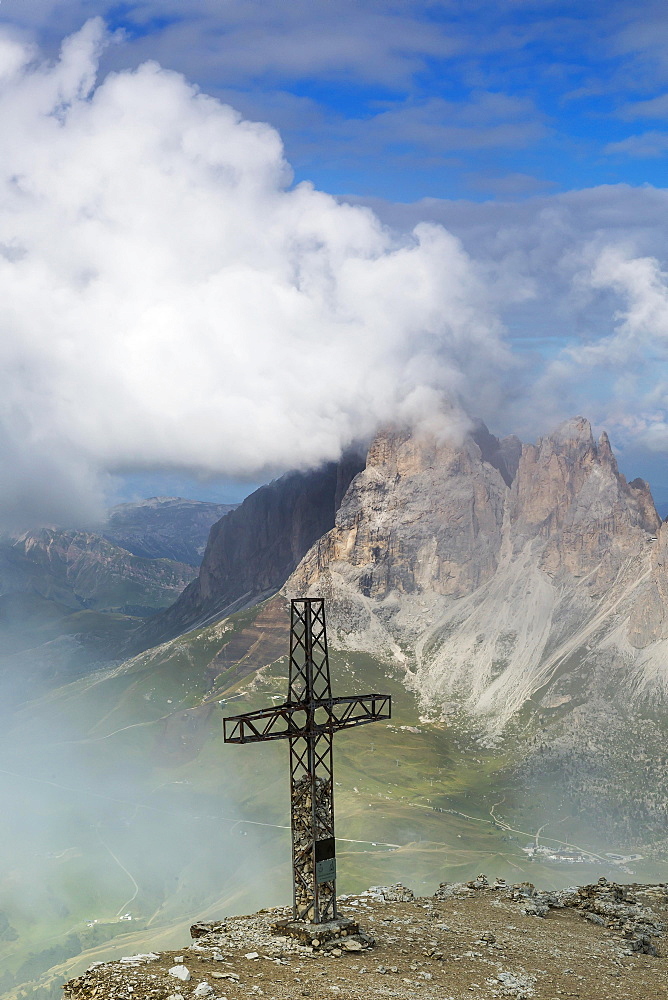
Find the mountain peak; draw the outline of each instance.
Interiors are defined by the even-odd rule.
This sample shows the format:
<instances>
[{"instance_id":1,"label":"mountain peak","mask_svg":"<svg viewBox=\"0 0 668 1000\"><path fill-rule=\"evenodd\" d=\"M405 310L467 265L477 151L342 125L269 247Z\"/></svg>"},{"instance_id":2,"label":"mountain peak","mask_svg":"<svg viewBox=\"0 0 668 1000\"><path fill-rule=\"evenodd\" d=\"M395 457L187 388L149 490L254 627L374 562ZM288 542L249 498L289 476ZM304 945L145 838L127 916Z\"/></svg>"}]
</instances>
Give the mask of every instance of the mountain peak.
<instances>
[{"instance_id":1,"label":"mountain peak","mask_svg":"<svg viewBox=\"0 0 668 1000\"><path fill-rule=\"evenodd\" d=\"M562 456L570 462L579 462L588 458L594 458L597 451L590 422L585 418L578 416L565 421L558 425L550 434L540 437L535 444L541 456L546 459L551 455Z\"/></svg>"},{"instance_id":2,"label":"mountain peak","mask_svg":"<svg viewBox=\"0 0 668 1000\"><path fill-rule=\"evenodd\" d=\"M549 436L553 441L558 442L582 441L584 443L593 444L594 442L591 425L587 418L580 416L575 416L562 422L555 429Z\"/></svg>"},{"instance_id":3,"label":"mountain peak","mask_svg":"<svg viewBox=\"0 0 668 1000\"><path fill-rule=\"evenodd\" d=\"M604 430L600 436L597 448L599 460L602 462L607 462L617 475L618 472L618 466L607 434Z\"/></svg>"},{"instance_id":4,"label":"mountain peak","mask_svg":"<svg viewBox=\"0 0 668 1000\"><path fill-rule=\"evenodd\" d=\"M310 551L290 581L295 592L305 591L325 573L329 581L338 573L360 594L383 600L392 594L418 593L429 590L459 598L481 584L495 572L499 554L504 501L508 488L499 467L488 460L501 446L485 428L478 433L488 459L472 435L459 445L428 435L412 435L407 432L380 431L370 448L365 470L353 480L337 514L335 526Z\"/></svg>"}]
</instances>

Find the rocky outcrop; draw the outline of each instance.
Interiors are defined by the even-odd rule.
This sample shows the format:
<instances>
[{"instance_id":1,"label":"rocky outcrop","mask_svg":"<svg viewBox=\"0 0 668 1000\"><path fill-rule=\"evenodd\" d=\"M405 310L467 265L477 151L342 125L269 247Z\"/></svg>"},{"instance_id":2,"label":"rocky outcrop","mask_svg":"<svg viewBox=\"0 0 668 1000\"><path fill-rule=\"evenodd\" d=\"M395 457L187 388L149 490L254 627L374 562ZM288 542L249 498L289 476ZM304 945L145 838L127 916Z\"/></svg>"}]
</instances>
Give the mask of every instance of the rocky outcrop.
<instances>
[{"instance_id":1,"label":"rocky outcrop","mask_svg":"<svg viewBox=\"0 0 668 1000\"><path fill-rule=\"evenodd\" d=\"M492 576L498 566L506 485L499 470L484 460L480 448L471 437L460 446L390 431L379 434L369 449L365 469L353 481L337 514L335 527L315 545L291 580L291 588L306 589L324 573L339 573L349 585L367 597L382 600L392 593L406 594L428 590L458 598L480 586Z\"/></svg>"},{"instance_id":2,"label":"rocky outcrop","mask_svg":"<svg viewBox=\"0 0 668 1000\"><path fill-rule=\"evenodd\" d=\"M519 551L529 539L537 537L545 540L539 564L552 579L564 572L574 579L587 577L587 585L592 593L601 593L610 588L624 562L642 552L648 537L656 534L660 523L647 486L642 480L637 480L631 488L619 471L606 433L596 445L588 422L580 416L563 424L551 435L523 448L516 477L511 490L508 507L514 551Z\"/></svg>"},{"instance_id":3,"label":"rocky outcrop","mask_svg":"<svg viewBox=\"0 0 668 1000\"><path fill-rule=\"evenodd\" d=\"M198 576L171 608L147 621L132 638L128 651L138 652L196 626L257 603L275 593L284 583L313 543L332 527L338 503L362 465L362 458L349 454L338 463L330 463L315 471L290 473L254 492L235 510L227 514L212 527Z\"/></svg>"},{"instance_id":4,"label":"rocky outcrop","mask_svg":"<svg viewBox=\"0 0 668 1000\"><path fill-rule=\"evenodd\" d=\"M445 884L432 896L417 896L401 885L377 887L339 899L340 916L354 927L352 935L328 940L333 927L320 924L322 933L307 939L305 922L301 941L280 932L292 915L288 907L263 909L259 912L191 926L194 943L170 952L144 952L104 963L98 962L63 986L66 1000L94 1000L131 995L138 1000L223 996L241 1000L260 991L256 981L262 977L264 993L278 1000L292 1000L296 995L321 997L332 990L343 999L387 995L403 1000L425 997L503 997L525 1000L535 997L576 996L605 1000L620 995L629 1000L649 1000L663 995L668 963L665 935L668 900L665 885L615 885L607 882L555 892L540 892L528 881L508 886L502 878L491 885L483 875L471 882ZM533 914L544 911L559 910L545 921Z\"/></svg>"}]
</instances>

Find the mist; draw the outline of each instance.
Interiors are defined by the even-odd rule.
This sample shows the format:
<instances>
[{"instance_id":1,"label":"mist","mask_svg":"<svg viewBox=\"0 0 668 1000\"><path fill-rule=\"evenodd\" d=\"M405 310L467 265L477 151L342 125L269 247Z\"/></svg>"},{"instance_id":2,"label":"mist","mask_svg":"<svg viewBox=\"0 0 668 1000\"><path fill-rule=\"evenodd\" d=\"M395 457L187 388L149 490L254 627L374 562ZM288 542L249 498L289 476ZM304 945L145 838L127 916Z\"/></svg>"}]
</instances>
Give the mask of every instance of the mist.
<instances>
[{"instance_id":1,"label":"mist","mask_svg":"<svg viewBox=\"0 0 668 1000\"><path fill-rule=\"evenodd\" d=\"M0 888L0 995L9 994L13 987L31 983L42 997L60 997L63 978L57 967L86 951L81 970L100 954L107 958L187 941L190 922L279 902L289 891L289 843L284 816L274 816L270 806L260 824L253 822L253 807L238 809L244 798L242 785L257 768L257 758L247 757L233 770L220 759L220 708L189 708L197 694L196 685L157 676L129 678L128 695L140 701L135 717L144 719L138 727L113 720L125 710L106 669L56 688L57 678L37 678L30 691L3 659L0 677L0 788L6 805L0 825L0 852L4 861ZM264 767L275 781L279 777L274 760L264 760Z\"/></svg>"}]
</instances>

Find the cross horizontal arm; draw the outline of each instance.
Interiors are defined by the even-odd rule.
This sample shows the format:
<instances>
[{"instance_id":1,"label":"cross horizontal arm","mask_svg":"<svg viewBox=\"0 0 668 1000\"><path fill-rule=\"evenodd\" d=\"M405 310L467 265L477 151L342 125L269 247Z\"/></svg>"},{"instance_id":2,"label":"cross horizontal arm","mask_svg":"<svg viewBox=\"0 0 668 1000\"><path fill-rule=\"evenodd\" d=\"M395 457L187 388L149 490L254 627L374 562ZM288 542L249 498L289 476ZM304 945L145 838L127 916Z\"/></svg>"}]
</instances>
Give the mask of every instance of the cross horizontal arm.
<instances>
[{"instance_id":1,"label":"cross horizontal arm","mask_svg":"<svg viewBox=\"0 0 668 1000\"><path fill-rule=\"evenodd\" d=\"M310 703L285 704L223 719L224 741L230 743L241 743L303 737L309 733L330 732L391 718L391 700L389 695L370 694L359 696L348 696L316 700ZM326 716L322 721L314 716L317 711L319 716L324 709Z\"/></svg>"},{"instance_id":2,"label":"cross horizontal arm","mask_svg":"<svg viewBox=\"0 0 668 1000\"><path fill-rule=\"evenodd\" d=\"M389 719L391 718L391 699L389 695L370 694L359 696L344 696L331 699L325 707L329 709L331 721L325 727L337 730Z\"/></svg>"}]
</instances>

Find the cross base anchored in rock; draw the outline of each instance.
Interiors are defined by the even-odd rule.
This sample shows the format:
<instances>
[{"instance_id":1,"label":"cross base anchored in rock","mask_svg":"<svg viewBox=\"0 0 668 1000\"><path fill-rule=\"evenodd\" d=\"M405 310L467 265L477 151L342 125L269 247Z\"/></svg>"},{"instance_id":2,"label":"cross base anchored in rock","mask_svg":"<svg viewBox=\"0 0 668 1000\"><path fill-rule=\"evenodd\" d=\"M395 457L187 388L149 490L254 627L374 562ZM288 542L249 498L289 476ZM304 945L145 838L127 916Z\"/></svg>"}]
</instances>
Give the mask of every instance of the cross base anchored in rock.
<instances>
[{"instance_id":1,"label":"cross base anchored in rock","mask_svg":"<svg viewBox=\"0 0 668 1000\"><path fill-rule=\"evenodd\" d=\"M354 919L340 917L333 920L317 923L300 920L280 920L271 925L271 932L276 935L296 938L302 943L315 948L320 948L333 944L351 943L346 939L361 935L359 924ZM356 950L361 950L365 946L355 941Z\"/></svg>"},{"instance_id":2,"label":"cross base anchored in rock","mask_svg":"<svg viewBox=\"0 0 668 1000\"><path fill-rule=\"evenodd\" d=\"M332 697L325 619L324 601L318 597L291 600L290 665L288 699L281 705L224 719L224 740L230 743L263 742L276 739L289 739L293 888L293 921L299 921L302 929L308 925L339 924L336 902L336 869L334 823L332 742L335 731L391 718L391 699L389 695L371 694L359 696ZM282 933L290 933L287 922ZM346 927L340 926L338 935L342 935Z\"/></svg>"}]
</instances>

